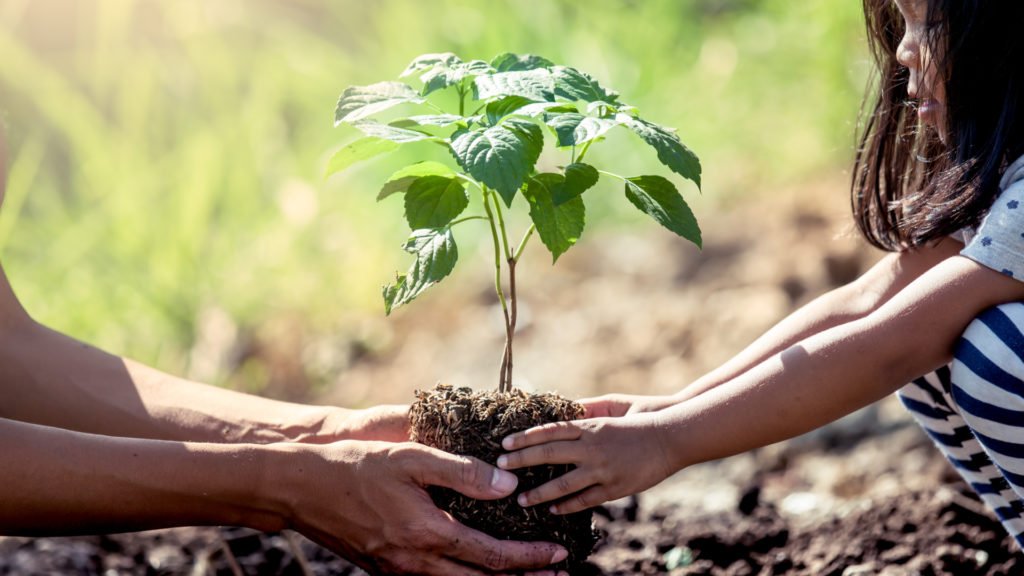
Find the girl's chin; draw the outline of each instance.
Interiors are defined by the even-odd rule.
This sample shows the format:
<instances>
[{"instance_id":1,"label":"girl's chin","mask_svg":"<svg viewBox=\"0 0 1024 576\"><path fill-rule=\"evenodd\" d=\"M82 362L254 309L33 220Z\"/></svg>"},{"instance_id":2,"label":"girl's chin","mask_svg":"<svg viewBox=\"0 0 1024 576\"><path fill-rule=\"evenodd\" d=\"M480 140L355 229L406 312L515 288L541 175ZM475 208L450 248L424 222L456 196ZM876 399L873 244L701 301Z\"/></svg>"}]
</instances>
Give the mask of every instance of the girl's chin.
<instances>
[{"instance_id":1,"label":"girl's chin","mask_svg":"<svg viewBox=\"0 0 1024 576\"><path fill-rule=\"evenodd\" d=\"M938 104L926 104L919 107L917 113L921 123L935 129L939 136L941 141L945 143L946 137L942 113L942 106Z\"/></svg>"},{"instance_id":2,"label":"girl's chin","mask_svg":"<svg viewBox=\"0 0 1024 576\"><path fill-rule=\"evenodd\" d=\"M920 104L917 109L917 113L920 118L925 121L931 121L936 117L941 105L933 101L928 101Z\"/></svg>"}]
</instances>

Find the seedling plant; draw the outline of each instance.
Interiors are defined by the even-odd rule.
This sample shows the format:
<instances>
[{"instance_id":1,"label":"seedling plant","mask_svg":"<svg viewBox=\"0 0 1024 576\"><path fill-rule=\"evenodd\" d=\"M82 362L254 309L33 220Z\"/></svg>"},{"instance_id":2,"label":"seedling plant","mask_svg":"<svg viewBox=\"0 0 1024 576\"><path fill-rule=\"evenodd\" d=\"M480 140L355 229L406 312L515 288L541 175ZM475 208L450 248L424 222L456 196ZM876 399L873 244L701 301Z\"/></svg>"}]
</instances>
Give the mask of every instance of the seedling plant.
<instances>
[{"instance_id":1,"label":"seedling plant","mask_svg":"<svg viewBox=\"0 0 1024 576\"><path fill-rule=\"evenodd\" d=\"M448 148L456 167L433 161L416 162L392 174L380 189L378 200L404 195L404 216L412 232L402 248L416 258L407 272L382 289L387 314L410 302L451 273L459 257L453 229L469 221L487 221L493 246L495 290L503 313L506 340L498 375L498 391L512 389L513 345L517 321L517 266L534 233L552 254L553 263L580 240L586 222L583 195L605 177L621 182L626 200L666 228L700 247L702 235L692 212L673 182L661 175L623 176L586 161L592 146L603 141L611 129L627 129L655 151L659 160L671 171L700 186L701 166L698 157L678 139L675 130L641 118L638 110L586 73L534 55L501 54L489 61L464 61L452 53L420 55L401 73L400 78L417 78L420 89L399 80L346 88L337 102L334 123L352 125L364 136L340 149L329 161L328 177L356 163L397 149L404 144L428 141ZM511 240L504 215L518 195L527 202L531 224L517 242ZM537 173L536 165L545 143L545 128L566 160L558 171ZM401 104L419 105L424 113L382 122L376 118L385 111ZM454 91L458 109L445 110L428 97L444 91ZM484 213L465 215L471 192L480 195Z\"/></svg>"}]
</instances>

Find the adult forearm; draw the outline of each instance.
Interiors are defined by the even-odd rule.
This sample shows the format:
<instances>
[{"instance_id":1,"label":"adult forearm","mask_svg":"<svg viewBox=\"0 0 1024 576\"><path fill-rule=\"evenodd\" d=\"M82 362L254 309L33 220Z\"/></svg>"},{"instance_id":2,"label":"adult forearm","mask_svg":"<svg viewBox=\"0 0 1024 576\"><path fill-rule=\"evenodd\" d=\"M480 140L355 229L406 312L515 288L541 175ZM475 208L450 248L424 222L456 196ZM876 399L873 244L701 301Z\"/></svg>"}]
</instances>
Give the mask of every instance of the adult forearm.
<instances>
[{"instance_id":1,"label":"adult forearm","mask_svg":"<svg viewBox=\"0 0 1024 576\"><path fill-rule=\"evenodd\" d=\"M4 486L0 504L0 533L27 535L61 535L125 531L189 525L240 525L263 529L282 529L287 510L284 503L270 500L264 494L273 495L274 490L264 488L270 480L269 460L283 447L205 444L107 437L0 419L0 486Z\"/></svg>"},{"instance_id":2,"label":"adult forearm","mask_svg":"<svg viewBox=\"0 0 1024 576\"><path fill-rule=\"evenodd\" d=\"M188 381L102 351L33 322L26 322L16 328L0 332L0 380L4 393L4 402L0 403L0 417L91 433L142 438L207 442L252 442L301 441L321 428L329 414L337 416L340 410L280 402Z\"/></svg>"}]
</instances>

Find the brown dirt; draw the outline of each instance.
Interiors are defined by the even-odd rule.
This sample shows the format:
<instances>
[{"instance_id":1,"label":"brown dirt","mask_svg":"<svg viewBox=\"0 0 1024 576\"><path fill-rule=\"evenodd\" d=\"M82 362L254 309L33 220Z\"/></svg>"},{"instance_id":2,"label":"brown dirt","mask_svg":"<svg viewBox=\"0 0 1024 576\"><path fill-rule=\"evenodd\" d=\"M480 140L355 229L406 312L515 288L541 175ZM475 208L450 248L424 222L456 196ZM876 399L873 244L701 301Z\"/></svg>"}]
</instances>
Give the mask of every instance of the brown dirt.
<instances>
[{"instance_id":1,"label":"brown dirt","mask_svg":"<svg viewBox=\"0 0 1024 576\"><path fill-rule=\"evenodd\" d=\"M507 392L475 392L469 388L457 388L439 383L433 390L417 392L417 400L410 409L412 440L452 453L474 457L487 462L495 462L503 452L501 441L507 435L546 423L579 419L585 411L580 404L555 394L529 394L517 389ZM493 501L474 500L450 489L431 488L431 496L438 507L449 512L463 524L501 539L513 539L525 541L549 541L561 544L569 551L569 558L557 567L575 572L592 550L598 538L592 527L592 511L560 516L551 514L544 506L525 508L517 504L515 497L520 493L537 487L568 472L572 467L564 465L530 467L515 471L519 481L517 493L507 498Z\"/></svg>"}]
</instances>

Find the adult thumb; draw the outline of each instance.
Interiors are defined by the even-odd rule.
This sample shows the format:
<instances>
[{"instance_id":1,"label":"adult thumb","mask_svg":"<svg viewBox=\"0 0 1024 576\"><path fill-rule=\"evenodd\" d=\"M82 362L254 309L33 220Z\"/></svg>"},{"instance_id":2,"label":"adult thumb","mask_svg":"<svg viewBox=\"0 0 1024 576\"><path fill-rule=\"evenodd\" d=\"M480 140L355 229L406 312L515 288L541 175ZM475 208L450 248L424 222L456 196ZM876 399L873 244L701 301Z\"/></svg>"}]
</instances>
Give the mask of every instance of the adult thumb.
<instances>
[{"instance_id":1,"label":"adult thumb","mask_svg":"<svg viewBox=\"0 0 1024 576\"><path fill-rule=\"evenodd\" d=\"M440 450L422 446L419 450L418 461L412 463L414 475L424 485L440 486L452 489L469 497L479 499L496 499L508 496L514 491L518 483L517 477L511 473L487 464L475 458L451 454Z\"/></svg>"}]
</instances>

